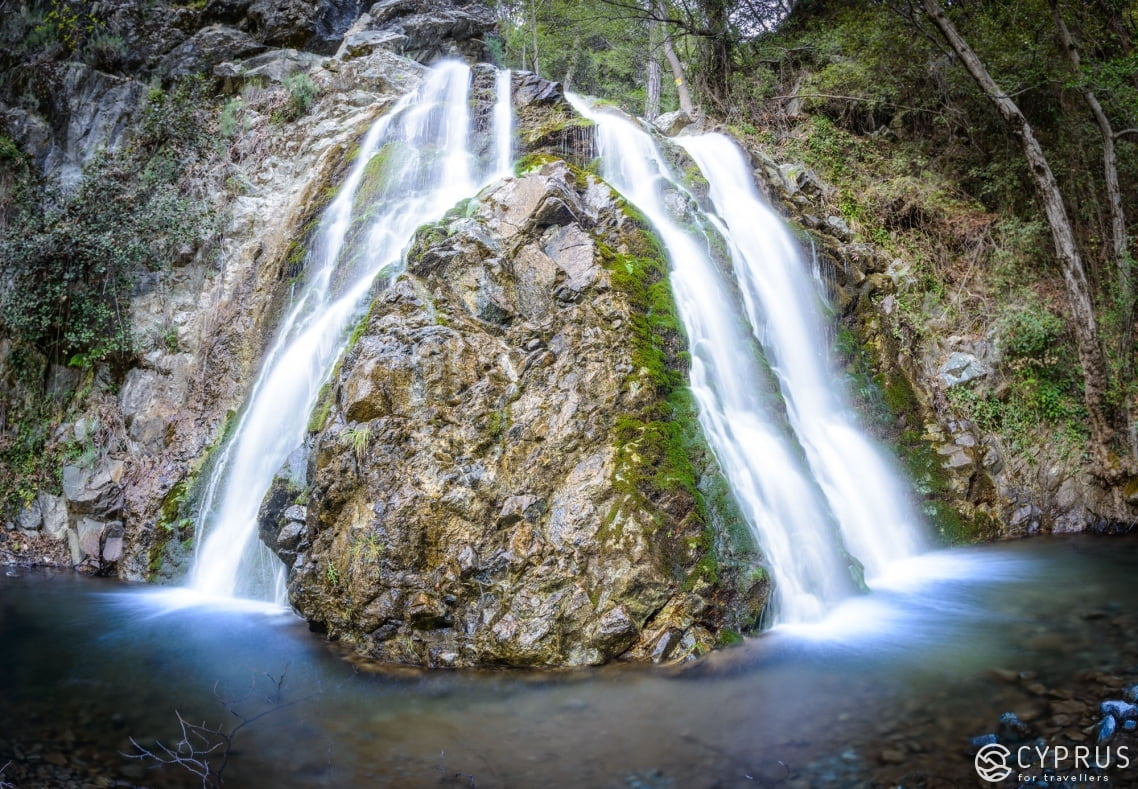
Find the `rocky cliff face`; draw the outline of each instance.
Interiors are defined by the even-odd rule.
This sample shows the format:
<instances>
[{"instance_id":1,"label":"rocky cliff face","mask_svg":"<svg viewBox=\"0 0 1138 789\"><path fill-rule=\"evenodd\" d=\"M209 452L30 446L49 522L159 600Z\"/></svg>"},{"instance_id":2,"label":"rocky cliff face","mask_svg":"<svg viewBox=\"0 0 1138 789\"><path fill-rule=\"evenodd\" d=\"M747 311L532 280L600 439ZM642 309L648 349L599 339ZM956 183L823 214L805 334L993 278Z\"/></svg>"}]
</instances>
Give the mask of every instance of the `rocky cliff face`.
<instances>
[{"instance_id":1,"label":"rocky cliff face","mask_svg":"<svg viewBox=\"0 0 1138 789\"><path fill-rule=\"evenodd\" d=\"M644 312L647 289L666 289L665 263L645 227L600 180L551 157L531 171L493 186L417 236L405 272L375 300L358 342L348 351L317 416L306 486L293 506L288 495L270 496L262 513L262 535L289 566L290 600L313 624L379 660L441 666L598 664L619 655L674 659L710 648L724 627L755 627L767 589L754 557L711 556L714 515L697 489L699 473L715 475L679 397L683 390L662 364L677 370L681 341L667 321L649 325Z\"/></svg>"}]
</instances>

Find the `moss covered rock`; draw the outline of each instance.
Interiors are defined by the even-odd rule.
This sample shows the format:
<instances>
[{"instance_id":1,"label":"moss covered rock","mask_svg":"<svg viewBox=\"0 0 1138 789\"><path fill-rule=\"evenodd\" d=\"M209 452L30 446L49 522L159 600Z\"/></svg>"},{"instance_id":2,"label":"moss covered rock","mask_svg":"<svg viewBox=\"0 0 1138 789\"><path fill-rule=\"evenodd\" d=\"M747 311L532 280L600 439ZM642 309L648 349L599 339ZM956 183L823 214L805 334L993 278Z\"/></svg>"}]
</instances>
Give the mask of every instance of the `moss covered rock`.
<instances>
[{"instance_id":1,"label":"moss covered rock","mask_svg":"<svg viewBox=\"0 0 1138 789\"><path fill-rule=\"evenodd\" d=\"M546 666L597 664L614 658L677 659L735 640L731 633L756 626L768 585L748 540L724 533L733 524L730 501L698 432L682 365L684 341L678 332L659 248L645 227L606 185L560 161L546 161L527 175L499 183L416 236L407 271L374 302L365 328L331 384L329 412L313 439L303 537L290 543L290 600L311 623L375 659L412 664ZM295 531L287 517L273 525Z\"/></svg>"}]
</instances>

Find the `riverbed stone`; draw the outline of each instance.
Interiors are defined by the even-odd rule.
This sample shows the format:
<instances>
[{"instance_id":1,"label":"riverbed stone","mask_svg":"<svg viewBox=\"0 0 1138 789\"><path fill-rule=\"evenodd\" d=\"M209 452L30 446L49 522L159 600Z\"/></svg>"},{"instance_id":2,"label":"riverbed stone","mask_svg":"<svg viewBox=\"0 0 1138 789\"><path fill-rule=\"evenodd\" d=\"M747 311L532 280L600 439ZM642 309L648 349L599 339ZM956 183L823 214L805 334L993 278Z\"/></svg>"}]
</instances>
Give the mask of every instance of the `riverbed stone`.
<instances>
[{"instance_id":1,"label":"riverbed stone","mask_svg":"<svg viewBox=\"0 0 1138 789\"><path fill-rule=\"evenodd\" d=\"M1100 710L1102 714L1112 716L1120 721L1134 719L1138 719L1138 704L1135 704L1121 700L1108 700L1101 703Z\"/></svg>"}]
</instances>

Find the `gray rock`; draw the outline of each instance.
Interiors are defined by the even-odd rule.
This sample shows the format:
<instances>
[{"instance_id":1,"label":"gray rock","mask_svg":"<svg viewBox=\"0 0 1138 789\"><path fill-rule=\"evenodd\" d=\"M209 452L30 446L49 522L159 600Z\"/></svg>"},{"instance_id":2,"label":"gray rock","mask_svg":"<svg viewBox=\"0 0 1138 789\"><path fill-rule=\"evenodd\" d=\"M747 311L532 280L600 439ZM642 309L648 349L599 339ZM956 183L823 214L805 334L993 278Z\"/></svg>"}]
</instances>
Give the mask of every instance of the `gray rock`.
<instances>
[{"instance_id":1,"label":"gray rock","mask_svg":"<svg viewBox=\"0 0 1138 789\"><path fill-rule=\"evenodd\" d=\"M676 111L665 113L656 117L653 121L653 125L664 134L670 136L674 136L695 122L692 117L682 110L676 110Z\"/></svg>"},{"instance_id":2,"label":"gray rock","mask_svg":"<svg viewBox=\"0 0 1138 789\"><path fill-rule=\"evenodd\" d=\"M978 750L986 746L999 743L997 735L993 733L989 733L972 738L970 745L973 750Z\"/></svg>"},{"instance_id":3,"label":"gray rock","mask_svg":"<svg viewBox=\"0 0 1138 789\"><path fill-rule=\"evenodd\" d=\"M78 543L80 550L85 557L101 558L103 533L106 527L106 523L92 518L84 517L77 524Z\"/></svg>"},{"instance_id":4,"label":"gray rock","mask_svg":"<svg viewBox=\"0 0 1138 789\"><path fill-rule=\"evenodd\" d=\"M1015 744L1025 742L1033 738L1029 727L1013 713L1007 712L1000 716L996 732L999 742L1006 744Z\"/></svg>"},{"instance_id":5,"label":"gray rock","mask_svg":"<svg viewBox=\"0 0 1138 789\"><path fill-rule=\"evenodd\" d=\"M25 531L38 531L41 527L43 523L43 519L41 505L37 498L29 505L18 513L16 521L18 528Z\"/></svg>"},{"instance_id":6,"label":"gray rock","mask_svg":"<svg viewBox=\"0 0 1138 789\"><path fill-rule=\"evenodd\" d=\"M950 388L989 375L992 370L972 354L957 351L952 353L938 371L938 379L943 387Z\"/></svg>"},{"instance_id":7,"label":"gray rock","mask_svg":"<svg viewBox=\"0 0 1138 789\"><path fill-rule=\"evenodd\" d=\"M95 467L90 469L72 464L64 465L62 473L63 493L67 503L68 511L73 514L90 515L100 518L114 518L121 510L125 499L120 483L124 467L122 460L105 458L97 463Z\"/></svg>"},{"instance_id":8,"label":"gray rock","mask_svg":"<svg viewBox=\"0 0 1138 789\"><path fill-rule=\"evenodd\" d=\"M564 102L564 97L561 84L544 79L530 72L514 72L512 80L512 95L515 106L522 108L534 105L552 104Z\"/></svg>"},{"instance_id":9,"label":"gray rock","mask_svg":"<svg viewBox=\"0 0 1138 789\"><path fill-rule=\"evenodd\" d=\"M55 110L59 116L55 129L63 129L62 135L57 131L42 164L47 177L56 177L66 191L79 184L83 168L99 150L115 150L124 143L131 119L139 104L145 86L137 81L100 72L80 63L66 64L61 83L51 99L57 104Z\"/></svg>"},{"instance_id":10,"label":"gray rock","mask_svg":"<svg viewBox=\"0 0 1138 789\"><path fill-rule=\"evenodd\" d=\"M381 49L398 52L404 48L408 40L407 36L388 30L363 30L346 34L334 57L338 60L349 60L369 55L377 49Z\"/></svg>"},{"instance_id":11,"label":"gray rock","mask_svg":"<svg viewBox=\"0 0 1138 789\"><path fill-rule=\"evenodd\" d=\"M430 63L444 56L459 56L474 60L486 60L483 40L495 27L496 21L489 7L481 3L457 4L448 0L434 0L429 5L415 0L384 0L373 5L345 34L345 42L349 39L362 43L361 33L376 32L390 34L390 43L398 45L398 52L421 63Z\"/></svg>"},{"instance_id":12,"label":"gray rock","mask_svg":"<svg viewBox=\"0 0 1138 789\"><path fill-rule=\"evenodd\" d=\"M316 21L318 10L317 4L308 0L253 0L248 6L245 16L245 25L259 42L275 47L298 47L307 45L315 35Z\"/></svg>"},{"instance_id":13,"label":"gray rock","mask_svg":"<svg viewBox=\"0 0 1138 789\"><path fill-rule=\"evenodd\" d=\"M841 217L834 215L825 217L825 228L832 234L841 240L846 241L852 240L853 232L845 220Z\"/></svg>"},{"instance_id":14,"label":"gray rock","mask_svg":"<svg viewBox=\"0 0 1138 789\"><path fill-rule=\"evenodd\" d=\"M650 491L632 498L612 484L631 464L655 462L630 449L623 455L616 440L617 420L657 413L658 393L632 355L633 305L601 251L644 248L639 224L605 222L616 197L597 178L577 175L564 162L549 162L521 178L507 179L483 191L461 216L422 230L410 246L407 270L374 300L363 333L330 386L331 413L312 441L304 554L289 562L289 599L306 618L374 659L422 665L576 665L600 663L622 654L641 660L680 659L714 642L714 633L691 623L721 615L714 605L681 587L700 556L661 551L658 535L667 532L682 545L702 534L687 493ZM366 423L370 438L366 455L354 453L345 431ZM283 533L276 518L261 538L289 561ZM720 590L704 581L710 601Z\"/></svg>"},{"instance_id":15,"label":"gray rock","mask_svg":"<svg viewBox=\"0 0 1138 789\"><path fill-rule=\"evenodd\" d=\"M48 536L58 539L63 538L68 525L68 513L66 501L63 497L41 492L38 497L38 501L43 518L43 527Z\"/></svg>"},{"instance_id":16,"label":"gray rock","mask_svg":"<svg viewBox=\"0 0 1138 789\"><path fill-rule=\"evenodd\" d=\"M223 62L241 60L265 51L266 46L245 32L221 25L215 25L201 29L165 56L157 68L166 80L198 73L211 73L215 66Z\"/></svg>"},{"instance_id":17,"label":"gray rock","mask_svg":"<svg viewBox=\"0 0 1138 789\"><path fill-rule=\"evenodd\" d=\"M293 49L283 49L266 52L236 63L225 62L214 67L213 76L232 81L231 91L250 81L281 84L297 73L306 72L321 65L326 59L318 55Z\"/></svg>"}]
</instances>

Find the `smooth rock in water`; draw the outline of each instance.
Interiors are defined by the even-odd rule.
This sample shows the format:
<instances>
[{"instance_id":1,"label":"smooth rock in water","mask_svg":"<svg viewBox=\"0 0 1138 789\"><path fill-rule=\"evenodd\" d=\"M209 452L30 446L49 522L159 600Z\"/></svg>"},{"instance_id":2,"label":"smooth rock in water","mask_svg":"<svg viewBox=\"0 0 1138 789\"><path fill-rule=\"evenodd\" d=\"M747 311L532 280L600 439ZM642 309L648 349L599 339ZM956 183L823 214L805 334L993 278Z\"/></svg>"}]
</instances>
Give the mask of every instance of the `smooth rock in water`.
<instances>
[{"instance_id":1,"label":"smooth rock in water","mask_svg":"<svg viewBox=\"0 0 1138 789\"><path fill-rule=\"evenodd\" d=\"M1110 715L1121 721L1125 720L1138 719L1138 705L1121 700L1109 700L1101 703L1100 708L1100 712L1104 715Z\"/></svg>"},{"instance_id":2,"label":"smooth rock in water","mask_svg":"<svg viewBox=\"0 0 1138 789\"><path fill-rule=\"evenodd\" d=\"M949 388L989 375L990 369L974 355L958 351L952 353L938 371L938 379L945 388Z\"/></svg>"},{"instance_id":3,"label":"smooth rock in water","mask_svg":"<svg viewBox=\"0 0 1138 789\"><path fill-rule=\"evenodd\" d=\"M1107 715L1103 717L1098 726L1096 743L1100 745L1107 743L1112 739L1117 729L1117 720L1111 715Z\"/></svg>"},{"instance_id":4,"label":"smooth rock in water","mask_svg":"<svg viewBox=\"0 0 1138 789\"><path fill-rule=\"evenodd\" d=\"M1138 729L1138 720L1131 719L1124 722L1122 726L1123 730L1128 732L1132 732Z\"/></svg>"},{"instance_id":5,"label":"smooth rock in water","mask_svg":"<svg viewBox=\"0 0 1138 789\"><path fill-rule=\"evenodd\" d=\"M885 749L878 755L878 761L883 764L899 764L903 762L905 758L905 754L903 751L896 749Z\"/></svg>"}]
</instances>

